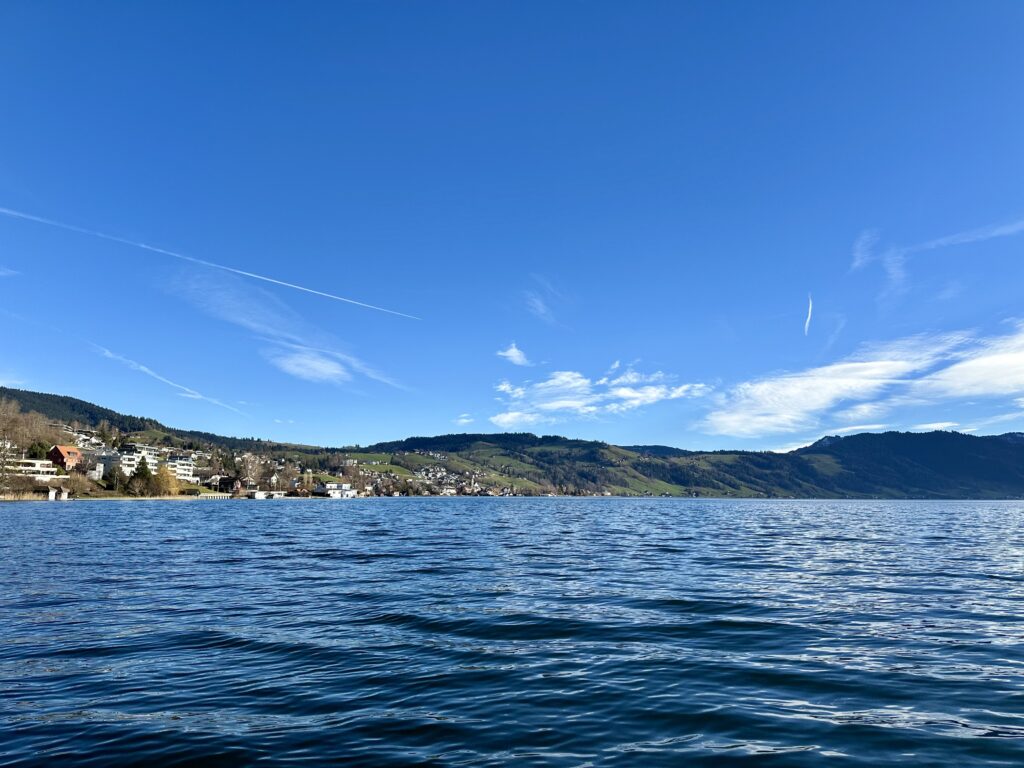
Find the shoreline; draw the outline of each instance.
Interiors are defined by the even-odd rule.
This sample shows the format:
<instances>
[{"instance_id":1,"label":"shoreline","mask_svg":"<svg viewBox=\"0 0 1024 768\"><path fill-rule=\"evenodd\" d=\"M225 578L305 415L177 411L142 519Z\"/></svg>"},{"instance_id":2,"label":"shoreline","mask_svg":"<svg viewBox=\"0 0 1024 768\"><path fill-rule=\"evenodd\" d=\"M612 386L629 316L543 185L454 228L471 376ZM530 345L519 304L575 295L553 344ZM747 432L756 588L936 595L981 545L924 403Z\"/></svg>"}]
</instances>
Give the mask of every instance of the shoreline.
<instances>
[{"instance_id":1,"label":"shoreline","mask_svg":"<svg viewBox=\"0 0 1024 768\"><path fill-rule=\"evenodd\" d=\"M65 500L51 500L43 498L0 498L0 504L37 503L61 505L73 502L144 502L159 501L176 502L221 501L276 502L315 501L344 503L353 501L411 499L450 500L461 499L500 500L518 499L601 500L685 501L704 502L726 501L735 502L773 502L858 503L881 502L942 503L977 503L981 502L1024 503L1024 498L874 498L870 497L856 498L805 497L795 498L773 497L689 496L628 496L624 495L598 496L557 495L549 496L444 496L440 495L422 496L370 496L342 499L318 496L300 497L295 496L272 499L255 499L226 495L203 494L199 496L165 496L143 497L120 496L100 497L78 497Z\"/></svg>"}]
</instances>

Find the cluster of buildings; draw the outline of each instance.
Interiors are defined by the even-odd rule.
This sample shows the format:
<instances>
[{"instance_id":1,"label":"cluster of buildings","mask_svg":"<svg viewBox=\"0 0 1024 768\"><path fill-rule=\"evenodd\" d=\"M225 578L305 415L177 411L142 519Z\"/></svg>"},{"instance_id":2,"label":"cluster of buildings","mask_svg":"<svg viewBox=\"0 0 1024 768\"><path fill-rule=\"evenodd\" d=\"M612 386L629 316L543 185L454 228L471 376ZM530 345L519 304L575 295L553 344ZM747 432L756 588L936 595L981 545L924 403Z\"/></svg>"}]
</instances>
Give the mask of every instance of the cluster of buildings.
<instances>
[{"instance_id":1,"label":"cluster of buildings","mask_svg":"<svg viewBox=\"0 0 1024 768\"><path fill-rule=\"evenodd\" d=\"M10 473L44 483L55 477L73 472L78 472L95 481L100 481L114 469L118 467L125 477L132 477L144 460L154 474L161 466L166 466L178 481L185 483L197 483L196 462L211 455L197 451L184 452L174 448L160 448L139 443L124 443L116 450L110 447L92 430L75 429L68 425L54 424L50 426L65 432L67 443L52 445L45 458L30 458L9 459L4 468ZM7 448L16 450L16 445Z\"/></svg>"},{"instance_id":2,"label":"cluster of buildings","mask_svg":"<svg viewBox=\"0 0 1024 768\"><path fill-rule=\"evenodd\" d=\"M63 486L57 478L70 473L81 474L96 482L109 480L115 468L127 479L132 477L144 462L153 474L165 467L180 484L205 487L214 492L252 498L275 498L279 496L319 496L329 498L353 498L359 496L436 495L449 496L476 495L520 495L514 487L490 488L488 478L472 471L458 471L447 466L448 456L440 452L421 451L398 454L389 461L370 456L363 460L338 457L333 465L348 477L342 478L320 475L291 461L248 453L218 458L206 451L149 445L141 442L124 442L112 447L94 431L56 424L66 435L65 442L51 447L45 458L10 458L2 468L8 473L30 478L40 485ZM419 457L403 463L406 468L398 472L393 465L411 453ZM199 493L195 486L187 492Z\"/></svg>"},{"instance_id":3,"label":"cluster of buildings","mask_svg":"<svg viewBox=\"0 0 1024 768\"><path fill-rule=\"evenodd\" d=\"M436 489L436 494L444 496L469 495L479 495L484 492L474 473L453 471L441 464L425 466L414 473L415 477L429 487ZM441 458L436 455L431 458Z\"/></svg>"},{"instance_id":4,"label":"cluster of buildings","mask_svg":"<svg viewBox=\"0 0 1024 768\"><path fill-rule=\"evenodd\" d=\"M42 482L62 474L77 471L98 482L115 468L119 468L125 477L132 477L144 460L150 471L155 472L162 466L166 466L179 482L196 483L196 454L168 451L141 444L129 443L116 450L107 447L83 448L76 445L54 445L48 453L46 459L16 459L8 462L8 468L13 474L25 476Z\"/></svg>"}]
</instances>

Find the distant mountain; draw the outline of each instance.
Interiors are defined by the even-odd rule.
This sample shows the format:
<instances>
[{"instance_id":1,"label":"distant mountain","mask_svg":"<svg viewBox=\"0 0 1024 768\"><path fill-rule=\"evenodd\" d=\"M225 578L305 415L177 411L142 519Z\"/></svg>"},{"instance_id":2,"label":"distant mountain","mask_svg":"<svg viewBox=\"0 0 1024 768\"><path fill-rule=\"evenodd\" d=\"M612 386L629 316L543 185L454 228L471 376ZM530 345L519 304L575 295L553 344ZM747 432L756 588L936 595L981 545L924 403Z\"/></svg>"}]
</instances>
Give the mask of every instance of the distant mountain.
<instances>
[{"instance_id":1,"label":"distant mountain","mask_svg":"<svg viewBox=\"0 0 1024 768\"><path fill-rule=\"evenodd\" d=\"M796 456L815 464L822 474L828 474L835 487L852 494L891 497L942 498L1021 497L1024 486L1024 441L1019 433L987 437L979 437L953 432L936 431L928 433L868 433L822 439L813 445L794 452Z\"/></svg>"},{"instance_id":2,"label":"distant mountain","mask_svg":"<svg viewBox=\"0 0 1024 768\"><path fill-rule=\"evenodd\" d=\"M453 472L474 474L486 487L509 487L524 493L609 493L637 495L685 495L727 497L857 498L1024 498L1024 433L980 437L951 432L909 433L890 432L825 437L809 446L787 453L732 451L698 452L665 446L616 446L601 442L519 433L487 434L453 434L386 442L363 448L302 446L250 438L227 437L199 431L174 429L152 419L126 415L74 398L0 387L0 397L16 399L24 410L33 410L60 422L96 426L100 421L150 442L195 447L201 446L290 457L312 467L333 468L349 456L372 468L410 478L425 467L438 466Z\"/></svg>"}]
</instances>

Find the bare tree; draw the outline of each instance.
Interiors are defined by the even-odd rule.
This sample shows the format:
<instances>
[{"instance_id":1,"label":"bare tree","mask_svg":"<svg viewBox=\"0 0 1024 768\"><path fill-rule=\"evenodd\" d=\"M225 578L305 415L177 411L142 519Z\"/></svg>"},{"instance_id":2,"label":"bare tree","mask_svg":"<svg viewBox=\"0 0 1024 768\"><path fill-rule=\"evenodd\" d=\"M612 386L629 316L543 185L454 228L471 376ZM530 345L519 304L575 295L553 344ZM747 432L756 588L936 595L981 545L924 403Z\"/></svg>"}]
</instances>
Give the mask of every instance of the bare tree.
<instances>
[{"instance_id":1,"label":"bare tree","mask_svg":"<svg viewBox=\"0 0 1024 768\"><path fill-rule=\"evenodd\" d=\"M11 487L11 479L14 474L14 462L19 456L18 436L20 417L20 407L16 401L6 398L0 398L0 491L7 492Z\"/></svg>"},{"instance_id":2,"label":"bare tree","mask_svg":"<svg viewBox=\"0 0 1024 768\"><path fill-rule=\"evenodd\" d=\"M260 472L262 462L260 457L250 453L246 453L237 459L237 466L243 482L259 482Z\"/></svg>"}]
</instances>

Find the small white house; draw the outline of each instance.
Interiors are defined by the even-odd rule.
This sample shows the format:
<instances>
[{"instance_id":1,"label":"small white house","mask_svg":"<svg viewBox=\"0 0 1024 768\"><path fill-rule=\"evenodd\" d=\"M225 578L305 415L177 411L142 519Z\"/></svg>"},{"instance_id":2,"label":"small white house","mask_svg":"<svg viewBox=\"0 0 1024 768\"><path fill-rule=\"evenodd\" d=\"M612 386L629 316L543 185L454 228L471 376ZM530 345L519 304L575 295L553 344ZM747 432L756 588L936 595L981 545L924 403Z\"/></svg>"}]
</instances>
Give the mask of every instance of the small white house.
<instances>
[{"instance_id":1,"label":"small white house","mask_svg":"<svg viewBox=\"0 0 1024 768\"><path fill-rule=\"evenodd\" d=\"M30 477L37 481L43 481L58 475L58 468L49 459L17 459L7 466L9 470L18 475Z\"/></svg>"},{"instance_id":2,"label":"small white house","mask_svg":"<svg viewBox=\"0 0 1024 768\"><path fill-rule=\"evenodd\" d=\"M330 498L355 498L357 494L355 490L352 489L351 484L347 483L327 482L325 483L318 483L315 487L314 492L316 495L323 496Z\"/></svg>"}]
</instances>

